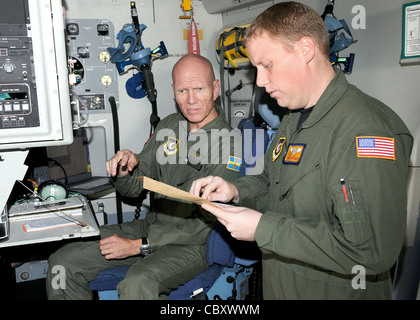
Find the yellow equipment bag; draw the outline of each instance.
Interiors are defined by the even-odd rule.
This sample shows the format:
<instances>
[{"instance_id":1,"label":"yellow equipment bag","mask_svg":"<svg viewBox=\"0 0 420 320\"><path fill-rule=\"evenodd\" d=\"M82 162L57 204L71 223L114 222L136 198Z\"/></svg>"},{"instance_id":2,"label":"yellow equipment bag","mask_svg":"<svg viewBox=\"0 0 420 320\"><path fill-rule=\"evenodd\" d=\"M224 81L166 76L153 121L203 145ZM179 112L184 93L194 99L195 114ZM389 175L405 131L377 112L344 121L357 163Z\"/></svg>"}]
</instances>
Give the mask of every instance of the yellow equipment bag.
<instances>
[{"instance_id":1,"label":"yellow equipment bag","mask_svg":"<svg viewBox=\"0 0 420 320\"><path fill-rule=\"evenodd\" d=\"M249 61L249 57L246 48L242 45L242 40L244 33L249 25L240 26L226 29L219 35L216 44L216 51L219 56L219 63L224 64L230 62L234 68L238 68L237 64L240 63Z\"/></svg>"}]
</instances>

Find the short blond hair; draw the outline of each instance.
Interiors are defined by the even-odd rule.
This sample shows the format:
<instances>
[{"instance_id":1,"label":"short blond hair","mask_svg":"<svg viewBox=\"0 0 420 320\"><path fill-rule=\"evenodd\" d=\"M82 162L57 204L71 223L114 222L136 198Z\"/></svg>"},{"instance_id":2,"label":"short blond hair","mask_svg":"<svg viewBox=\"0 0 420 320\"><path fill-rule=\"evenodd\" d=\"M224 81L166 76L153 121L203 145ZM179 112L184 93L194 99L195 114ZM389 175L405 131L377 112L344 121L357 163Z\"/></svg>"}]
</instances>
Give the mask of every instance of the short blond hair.
<instances>
[{"instance_id":1,"label":"short blond hair","mask_svg":"<svg viewBox=\"0 0 420 320\"><path fill-rule=\"evenodd\" d=\"M286 45L292 46L298 42L302 37L311 37L321 52L321 53L327 56L329 55L329 37L327 28L321 16L313 9L303 4L295 2L283 2L274 5L262 12L251 24L247 30L243 42L246 46L249 41L263 32L267 32L270 36Z\"/></svg>"}]
</instances>

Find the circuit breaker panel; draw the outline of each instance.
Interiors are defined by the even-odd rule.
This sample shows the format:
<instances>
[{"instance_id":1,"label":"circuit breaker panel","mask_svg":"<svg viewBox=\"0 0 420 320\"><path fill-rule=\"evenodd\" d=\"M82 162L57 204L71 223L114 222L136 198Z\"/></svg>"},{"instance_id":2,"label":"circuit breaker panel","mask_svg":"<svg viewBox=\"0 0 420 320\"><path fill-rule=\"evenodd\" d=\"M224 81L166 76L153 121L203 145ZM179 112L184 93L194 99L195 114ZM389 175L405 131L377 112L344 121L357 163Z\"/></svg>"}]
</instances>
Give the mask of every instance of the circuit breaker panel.
<instances>
[{"instance_id":1,"label":"circuit breaker panel","mask_svg":"<svg viewBox=\"0 0 420 320\"><path fill-rule=\"evenodd\" d=\"M69 75L72 99L74 101L77 99L79 103L79 107L91 114L111 113L111 109L108 101L111 96L115 98L118 105L118 74L113 64L109 61L110 56L106 48L115 46L114 28L112 22L108 20L94 19L66 19L67 46L67 51L69 66ZM80 107L80 102L84 105Z\"/></svg>"},{"instance_id":2,"label":"circuit breaker panel","mask_svg":"<svg viewBox=\"0 0 420 320\"><path fill-rule=\"evenodd\" d=\"M10 3L14 6L11 11L1 10L0 23L0 33L2 36L0 43L0 116L1 114L0 128L4 129L20 127L36 127L40 126L39 112L38 108L33 53L31 29L29 12L27 2L19 2L15 3Z\"/></svg>"},{"instance_id":3,"label":"circuit breaker panel","mask_svg":"<svg viewBox=\"0 0 420 320\"><path fill-rule=\"evenodd\" d=\"M25 149L31 147L71 143L72 139L71 114L69 97L62 7L60 0L40 0L36 1L22 0L18 1L10 0L0 0L0 150Z\"/></svg>"}]
</instances>

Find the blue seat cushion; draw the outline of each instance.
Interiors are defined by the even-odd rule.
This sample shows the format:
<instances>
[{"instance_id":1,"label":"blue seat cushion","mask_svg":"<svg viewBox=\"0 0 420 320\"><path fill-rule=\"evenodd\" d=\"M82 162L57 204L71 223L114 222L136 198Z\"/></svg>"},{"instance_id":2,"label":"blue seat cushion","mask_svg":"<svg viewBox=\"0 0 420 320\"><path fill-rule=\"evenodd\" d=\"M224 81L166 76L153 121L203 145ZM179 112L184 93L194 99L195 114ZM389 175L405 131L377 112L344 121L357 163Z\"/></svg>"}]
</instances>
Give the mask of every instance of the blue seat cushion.
<instances>
[{"instance_id":1,"label":"blue seat cushion","mask_svg":"<svg viewBox=\"0 0 420 320\"><path fill-rule=\"evenodd\" d=\"M208 265L218 264L225 266L233 266L235 259L235 254L231 246L233 239L230 234L224 226L218 222L217 222L209 234L206 245L206 260Z\"/></svg>"},{"instance_id":2,"label":"blue seat cushion","mask_svg":"<svg viewBox=\"0 0 420 320\"><path fill-rule=\"evenodd\" d=\"M104 270L98 274L98 275L94 280L89 283L91 290L101 291L108 290L115 290L119 282L123 280L130 266L120 266L122 267L113 268Z\"/></svg>"},{"instance_id":3,"label":"blue seat cushion","mask_svg":"<svg viewBox=\"0 0 420 320\"><path fill-rule=\"evenodd\" d=\"M171 300L189 300L191 296L192 292L198 289L203 288L204 292L207 292L220 275L224 267L218 264L214 264L203 272L198 275L194 278L183 285L179 286L176 290L171 291L168 297Z\"/></svg>"}]
</instances>

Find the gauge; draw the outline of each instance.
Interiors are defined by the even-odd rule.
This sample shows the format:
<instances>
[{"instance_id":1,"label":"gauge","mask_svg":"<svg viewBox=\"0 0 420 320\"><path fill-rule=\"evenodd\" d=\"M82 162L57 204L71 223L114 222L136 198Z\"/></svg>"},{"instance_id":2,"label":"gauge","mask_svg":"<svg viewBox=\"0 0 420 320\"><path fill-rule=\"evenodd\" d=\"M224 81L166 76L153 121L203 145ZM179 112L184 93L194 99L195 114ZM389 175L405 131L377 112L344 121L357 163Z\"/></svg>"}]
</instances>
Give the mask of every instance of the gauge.
<instances>
[{"instance_id":1,"label":"gauge","mask_svg":"<svg viewBox=\"0 0 420 320\"><path fill-rule=\"evenodd\" d=\"M79 25L76 23L68 23L66 27L67 31L69 35L78 35L79 33Z\"/></svg>"},{"instance_id":2,"label":"gauge","mask_svg":"<svg viewBox=\"0 0 420 320\"><path fill-rule=\"evenodd\" d=\"M109 28L108 24L99 24L98 23L97 28L98 35L102 36L106 36L109 35Z\"/></svg>"},{"instance_id":3,"label":"gauge","mask_svg":"<svg viewBox=\"0 0 420 320\"><path fill-rule=\"evenodd\" d=\"M77 49L78 56L81 58L89 58L90 54L90 52L89 47L83 46L79 47Z\"/></svg>"}]
</instances>

